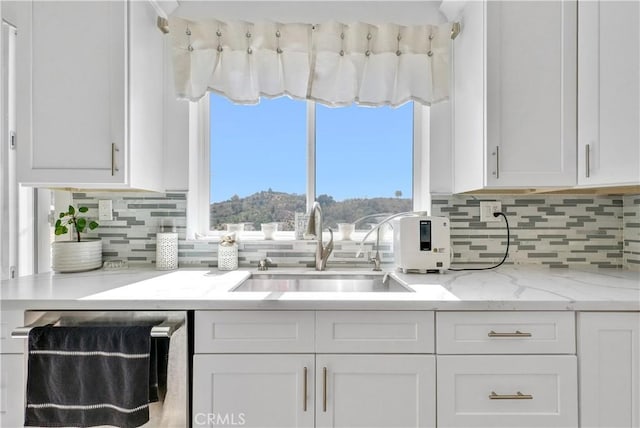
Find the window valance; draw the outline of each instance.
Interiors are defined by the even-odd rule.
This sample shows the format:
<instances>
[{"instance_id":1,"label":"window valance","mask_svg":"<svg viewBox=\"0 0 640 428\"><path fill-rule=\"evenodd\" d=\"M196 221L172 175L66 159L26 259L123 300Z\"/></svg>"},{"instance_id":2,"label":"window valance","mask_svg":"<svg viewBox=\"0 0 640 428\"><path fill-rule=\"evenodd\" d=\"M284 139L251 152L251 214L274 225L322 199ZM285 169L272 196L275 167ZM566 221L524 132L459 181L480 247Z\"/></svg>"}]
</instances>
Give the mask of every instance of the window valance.
<instances>
[{"instance_id":1,"label":"window valance","mask_svg":"<svg viewBox=\"0 0 640 428\"><path fill-rule=\"evenodd\" d=\"M408 26L389 24L378 25L362 23L348 24L329 22L322 24L285 24L270 22L251 23L210 20L194 21L174 17L170 22L176 91L178 97L197 101L209 91L220 93L237 103L251 104L258 102L261 96L272 97L287 95L293 98L310 99L332 106L348 105L355 103L366 105L399 105L412 100L428 105L449 98L449 61L451 24Z\"/></svg>"}]
</instances>

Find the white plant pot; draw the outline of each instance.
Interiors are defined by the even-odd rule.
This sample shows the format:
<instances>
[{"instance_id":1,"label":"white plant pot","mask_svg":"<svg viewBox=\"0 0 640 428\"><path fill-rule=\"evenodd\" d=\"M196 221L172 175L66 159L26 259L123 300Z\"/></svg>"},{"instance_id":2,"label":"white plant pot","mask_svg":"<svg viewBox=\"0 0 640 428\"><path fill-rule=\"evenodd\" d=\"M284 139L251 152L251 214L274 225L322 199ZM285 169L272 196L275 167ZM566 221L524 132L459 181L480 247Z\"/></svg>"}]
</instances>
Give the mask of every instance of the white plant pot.
<instances>
[{"instance_id":1,"label":"white plant pot","mask_svg":"<svg viewBox=\"0 0 640 428\"><path fill-rule=\"evenodd\" d=\"M52 269L57 272L75 272L86 271L102 267L102 239L93 239L87 239L79 242L75 241L57 241L52 243Z\"/></svg>"}]
</instances>

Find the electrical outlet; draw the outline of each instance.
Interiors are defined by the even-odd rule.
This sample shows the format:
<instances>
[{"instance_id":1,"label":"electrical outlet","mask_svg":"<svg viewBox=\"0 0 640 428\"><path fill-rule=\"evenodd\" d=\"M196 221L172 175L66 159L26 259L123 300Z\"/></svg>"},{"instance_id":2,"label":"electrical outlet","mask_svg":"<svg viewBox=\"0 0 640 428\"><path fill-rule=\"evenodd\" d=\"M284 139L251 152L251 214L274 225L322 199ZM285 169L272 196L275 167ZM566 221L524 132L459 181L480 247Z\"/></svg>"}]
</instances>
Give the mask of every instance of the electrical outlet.
<instances>
[{"instance_id":1,"label":"electrical outlet","mask_svg":"<svg viewBox=\"0 0 640 428\"><path fill-rule=\"evenodd\" d=\"M103 221L109 221L113 220L112 207L112 200L98 200L98 220Z\"/></svg>"},{"instance_id":2,"label":"electrical outlet","mask_svg":"<svg viewBox=\"0 0 640 428\"><path fill-rule=\"evenodd\" d=\"M480 221L485 222L496 222L500 221L500 217L494 217L493 213L497 212L501 212L501 202L497 201L480 201Z\"/></svg>"}]
</instances>

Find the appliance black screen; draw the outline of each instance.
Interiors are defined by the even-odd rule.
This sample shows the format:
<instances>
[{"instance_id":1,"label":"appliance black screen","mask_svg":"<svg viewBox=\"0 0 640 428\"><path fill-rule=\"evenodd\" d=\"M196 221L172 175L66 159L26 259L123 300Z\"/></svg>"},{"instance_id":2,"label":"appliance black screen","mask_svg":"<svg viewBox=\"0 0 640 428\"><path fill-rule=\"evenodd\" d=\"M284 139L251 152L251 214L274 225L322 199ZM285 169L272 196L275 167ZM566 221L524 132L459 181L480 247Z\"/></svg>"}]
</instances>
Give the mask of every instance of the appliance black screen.
<instances>
[{"instance_id":1,"label":"appliance black screen","mask_svg":"<svg viewBox=\"0 0 640 428\"><path fill-rule=\"evenodd\" d=\"M420 251L431 251L432 247L431 242L432 244L431 227L431 220L420 220Z\"/></svg>"}]
</instances>

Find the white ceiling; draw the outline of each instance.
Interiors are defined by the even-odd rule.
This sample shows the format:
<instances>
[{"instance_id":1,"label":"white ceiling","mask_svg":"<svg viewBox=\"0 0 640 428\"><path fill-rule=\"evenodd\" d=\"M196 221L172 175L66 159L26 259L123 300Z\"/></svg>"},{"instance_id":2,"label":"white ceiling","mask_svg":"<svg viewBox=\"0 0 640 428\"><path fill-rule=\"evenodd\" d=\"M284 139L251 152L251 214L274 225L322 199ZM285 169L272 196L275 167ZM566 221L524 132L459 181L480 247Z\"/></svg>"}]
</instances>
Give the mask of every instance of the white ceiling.
<instances>
[{"instance_id":1,"label":"white ceiling","mask_svg":"<svg viewBox=\"0 0 640 428\"><path fill-rule=\"evenodd\" d=\"M392 23L404 25L410 25L431 24L445 22L445 18L439 11L441 1L411 1L393 0L381 1L359 0L343 1L339 0L327 1L308 0L288 1L248 1L240 0L187 1L181 0L178 7L172 15L190 19L214 18L224 20L241 20L252 21L267 20L281 22L321 23L332 20L343 22Z\"/></svg>"}]
</instances>

